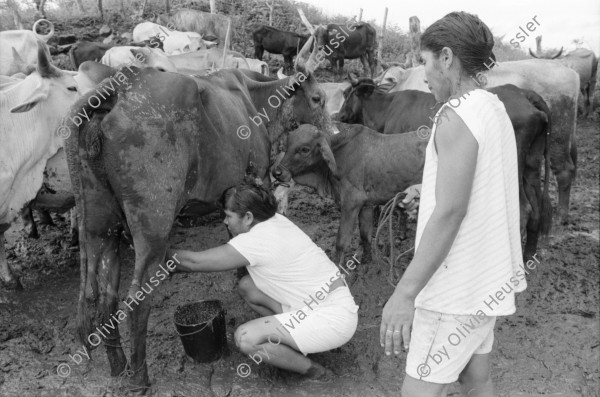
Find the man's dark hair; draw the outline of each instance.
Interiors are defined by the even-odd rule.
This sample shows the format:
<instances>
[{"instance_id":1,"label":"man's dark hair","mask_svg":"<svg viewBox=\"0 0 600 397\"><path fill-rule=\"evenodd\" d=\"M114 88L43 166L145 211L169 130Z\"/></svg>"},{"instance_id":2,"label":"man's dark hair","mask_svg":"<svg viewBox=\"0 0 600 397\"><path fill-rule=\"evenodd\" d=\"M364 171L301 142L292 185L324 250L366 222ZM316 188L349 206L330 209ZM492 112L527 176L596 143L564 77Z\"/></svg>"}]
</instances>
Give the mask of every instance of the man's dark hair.
<instances>
[{"instance_id":1,"label":"man's dark hair","mask_svg":"<svg viewBox=\"0 0 600 397\"><path fill-rule=\"evenodd\" d=\"M478 73L489 69L494 65L495 57L492 51L494 44L494 38L488 26L475 15L460 11L449 13L439 20L430 25L421 36L421 49L428 50L438 56L444 47L449 47L459 59L465 72L470 76L474 76Z\"/></svg>"},{"instance_id":2,"label":"man's dark hair","mask_svg":"<svg viewBox=\"0 0 600 397\"><path fill-rule=\"evenodd\" d=\"M243 217L247 211L253 214L255 221L260 222L264 221L272 217L277 212L277 203L273 194L265 187L247 183L240 184L226 189L221 196L220 202L223 207Z\"/></svg>"}]
</instances>

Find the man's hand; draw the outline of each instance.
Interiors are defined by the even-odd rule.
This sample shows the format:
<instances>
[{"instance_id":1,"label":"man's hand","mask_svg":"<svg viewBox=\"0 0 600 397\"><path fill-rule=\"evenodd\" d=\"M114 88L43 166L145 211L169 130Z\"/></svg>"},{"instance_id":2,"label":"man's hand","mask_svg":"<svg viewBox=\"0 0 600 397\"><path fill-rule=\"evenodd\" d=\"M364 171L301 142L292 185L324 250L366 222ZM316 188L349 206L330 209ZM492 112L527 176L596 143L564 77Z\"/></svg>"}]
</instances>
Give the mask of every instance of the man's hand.
<instances>
[{"instance_id":1,"label":"man's hand","mask_svg":"<svg viewBox=\"0 0 600 397\"><path fill-rule=\"evenodd\" d=\"M405 190L406 196L399 205L400 207L404 208L406 212L410 219L416 219L417 210L419 205L419 201L421 188L421 184L411 186Z\"/></svg>"},{"instance_id":2,"label":"man's hand","mask_svg":"<svg viewBox=\"0 0 600 397\"><path fill-rule=\"evenodd\" d=\"M382 315L382 319L380 329L380 340L381 346L385 348L385 354L390 355L393 349L394 354L398 355L403 347L404 351L408 348L410 341L410 336L415 309L414 302L414 298L407 297L402 294L395 291L390 298L384 307Z\"/></svg>"}]
</instances>

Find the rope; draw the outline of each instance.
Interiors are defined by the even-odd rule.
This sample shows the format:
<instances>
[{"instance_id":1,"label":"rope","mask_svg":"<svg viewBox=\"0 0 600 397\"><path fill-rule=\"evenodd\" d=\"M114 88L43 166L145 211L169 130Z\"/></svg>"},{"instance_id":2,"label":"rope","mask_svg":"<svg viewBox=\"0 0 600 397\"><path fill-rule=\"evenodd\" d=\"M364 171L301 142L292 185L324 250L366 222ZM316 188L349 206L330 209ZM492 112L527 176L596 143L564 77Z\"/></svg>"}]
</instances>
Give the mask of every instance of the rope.
<instances>
[{"instance_id":1,"label":"rope","mask_svg":"<svg viewBox=\"0 0 600 397\"><path fill-rule=\"evenodd\" d=\"M394 243L393 220L394 211L397 207L399 201L400 201L406 196L406 192L399 192L383 206L379 218L376 233L372 243L372 249L377 260L384 262L389 266L389 270L387 278L388 283L392 286L395 287L398 281L395 276L394 268L402 256L414 249L414 247L407 250L396 256L394 254ZM387 238L389 245L389 258L384 255L383 251L379 249L379 239L387 225ZM385 250L385 242L383 245Z\"/></svg>"}]
</instances>

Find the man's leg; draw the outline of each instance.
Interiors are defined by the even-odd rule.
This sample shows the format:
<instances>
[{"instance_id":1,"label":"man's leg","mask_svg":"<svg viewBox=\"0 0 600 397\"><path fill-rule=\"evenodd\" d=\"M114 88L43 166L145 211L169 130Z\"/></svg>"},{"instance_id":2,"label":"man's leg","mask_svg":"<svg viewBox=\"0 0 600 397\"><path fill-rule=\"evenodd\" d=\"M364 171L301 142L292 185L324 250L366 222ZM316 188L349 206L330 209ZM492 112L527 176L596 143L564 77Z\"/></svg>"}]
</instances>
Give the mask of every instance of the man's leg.
<instances>
[{"instance_id":1,"label":"man's leg","mask_svg":"<svg viewBox=\"0 0 600 397\"><path fill-rule=\"evenodd\" d=\"M403 383L401 395L403 397L446 397L449 385L445 384L438 384L416 379L408 375L406 375Z\"/></svg>"},{"instance_id":2,"label":"man's leg","mask_svg":"<svg viewBox=\"0 0 600 397\"><path fill-rule=\"evenodd\" d=\"M246 275L239 280L238 287L238 291L243 299L248 303L251 308L264 317L271 316L275 314L279 314L283 312L281 304L265 294L257 288L250 275Z\"/></svg>"},{"instance_id":3,"label":"man's leg","mask_svg":"<svg viewBox=\"0 0 600 397\"><path fill-rule=\"evenodd\" d=\"M331 372L319 364L311 360L299 352L299 348L293 338L285 329L284 325L279 322L275 317L269 316L250 321L240 326L235 333L235 338L236 344L242 352L251 356L256 363L264 362L280 368L303 374L311 378L317 378L322 376L331 374Z\"/></svg>"},{"instance_id":4,"label":"man's leg","mask_svg":"<svg viewBox=\"0 0 600 397\"><path fill-rule=\"evenodd\" d=\"M459 376L459 383L460 383L463 396L474 397L494 397L494 388L490 374L490 366L489 353L485 354L474 354L465 368Z\"/></svg>"}]
</instances>

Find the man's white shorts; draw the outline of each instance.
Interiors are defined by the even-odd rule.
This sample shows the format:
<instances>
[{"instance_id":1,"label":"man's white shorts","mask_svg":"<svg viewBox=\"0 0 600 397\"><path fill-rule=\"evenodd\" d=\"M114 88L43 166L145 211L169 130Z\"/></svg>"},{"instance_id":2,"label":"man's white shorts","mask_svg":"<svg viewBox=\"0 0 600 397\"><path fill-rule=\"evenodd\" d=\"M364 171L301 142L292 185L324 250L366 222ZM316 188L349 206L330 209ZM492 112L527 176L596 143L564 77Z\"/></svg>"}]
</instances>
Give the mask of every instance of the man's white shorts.
<instances>
[{"instance_id":1,"label":"man's white shorts","mask_svg":"<svg viewBox=\"0 0 600 397\"><path fill-rule=\"evenodd\" d=\"M355 333L358 322L358 309L348 287L342 286L332 291L325 300L317 304L313 303L309 306L305 306L300 309L282 313L274 316L281 324L278 328L282 328L290 334L304 355L332 350L343 345L349 341ZM299 312L301 311L307 316L300 319Z\"/></svg>"},{"instance_id":2,"label":"man's white shorts","mask_svg":"<svg viewBox=\"0 0 600 397\"><path fill-rule=\"evenodd\" d=\"M416 379L439 384L449 384L457 381L459 375L467 365L473 354L485 354L491 352L494 339L494 327L496 320L496 316L456 315L447 314L416 308L414 317L406 366L406 373Z\"/></svg>"}]
</instances>

